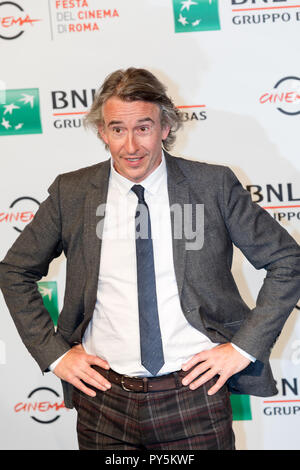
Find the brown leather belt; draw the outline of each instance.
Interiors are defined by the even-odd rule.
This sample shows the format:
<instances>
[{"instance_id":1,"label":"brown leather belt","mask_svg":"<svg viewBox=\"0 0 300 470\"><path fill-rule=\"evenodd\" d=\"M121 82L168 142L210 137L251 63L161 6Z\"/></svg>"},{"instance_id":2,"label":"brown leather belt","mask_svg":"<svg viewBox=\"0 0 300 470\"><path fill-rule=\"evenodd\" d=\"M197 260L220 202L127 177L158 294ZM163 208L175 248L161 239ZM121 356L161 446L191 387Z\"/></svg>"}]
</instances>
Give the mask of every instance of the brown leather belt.
<instances>
[{"instance_id":1,"label":"brown leather belt","mask_svg":"<svg viewBox=\"0 0 300 470\"><path fill-rule=\"evenodd\" d=\"M182 378L191 371L179 371L157 377L133 377L119 374L111 369L107 370L103 369L98 366L94 365L93 368L106 378L109 382L119 385L124 390L130 392L141 392L145 393L149 392L164 391L168 390L177 389L184 387L182 383Z\"/></svg>"}]
</instances>

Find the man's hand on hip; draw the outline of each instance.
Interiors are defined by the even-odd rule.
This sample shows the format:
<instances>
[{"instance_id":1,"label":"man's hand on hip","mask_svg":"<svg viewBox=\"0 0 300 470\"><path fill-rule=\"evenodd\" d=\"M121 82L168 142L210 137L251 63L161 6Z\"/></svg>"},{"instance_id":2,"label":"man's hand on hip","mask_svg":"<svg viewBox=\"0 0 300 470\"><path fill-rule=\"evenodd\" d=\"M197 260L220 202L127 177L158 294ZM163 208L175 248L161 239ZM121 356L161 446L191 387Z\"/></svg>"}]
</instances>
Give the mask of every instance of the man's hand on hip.
<instances>
[{"instance_id":1,"label":"man's hand on hip","mask_svg":"<svg viewBox=\"0 0 300 470\"><path fill-rule=\"evenodd\" d=\"M111 384L99 373L90 366L97 365L105 369L109 369L109 364L104 360L96 356L87 354L82 346L83 345L76 345L70 349L66 355L62 358L53 371L60 379L67 381L86 394L92 397L96 396L96 392L86 386L82 381L102 391L105 391L111 387Z\"/></svg>"},{"instance_id":2,"label":"man's hand on hip","mask_svg":"<svg viewBox=\"0 0 300 470\"><path fill-rule=\"evenodd\" d=\"M218 374L220 376L214 386L209 389L208 394L211 395L215 394L225 383L231 376L247 367L251 361L237 351L230 343L226 343L217 346L209 350L206 350L193 356L187 363L183 364L182 368L185 372L194 367L194 368L182 381L183 385L188 385L192 390L196 389Z\"/></svg>"}]
</instances>

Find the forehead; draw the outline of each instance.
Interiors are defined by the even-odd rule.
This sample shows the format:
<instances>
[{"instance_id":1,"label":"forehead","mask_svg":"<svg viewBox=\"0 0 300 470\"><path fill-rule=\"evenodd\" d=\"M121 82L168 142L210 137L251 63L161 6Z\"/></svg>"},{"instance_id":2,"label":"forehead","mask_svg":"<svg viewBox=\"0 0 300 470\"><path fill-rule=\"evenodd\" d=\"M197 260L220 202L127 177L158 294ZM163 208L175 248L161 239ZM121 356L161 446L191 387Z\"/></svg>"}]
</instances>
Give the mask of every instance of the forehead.
<instances>
[{"instance_id":1,"label":"forehead","mask_svg":"<svg viewBox=\"0 0 300 470\"><path fill-rule=\"evenodd\" d=\"M144 119L151 119L155 122L160 121L160 109L158 105L154 103L143 101L124 101L116 97L112 97L106 101L106 102L103 106L103 116L105 124L109 125L110 121L123 123L128 124L133 124Z\"/></svg>"}]
</instances>

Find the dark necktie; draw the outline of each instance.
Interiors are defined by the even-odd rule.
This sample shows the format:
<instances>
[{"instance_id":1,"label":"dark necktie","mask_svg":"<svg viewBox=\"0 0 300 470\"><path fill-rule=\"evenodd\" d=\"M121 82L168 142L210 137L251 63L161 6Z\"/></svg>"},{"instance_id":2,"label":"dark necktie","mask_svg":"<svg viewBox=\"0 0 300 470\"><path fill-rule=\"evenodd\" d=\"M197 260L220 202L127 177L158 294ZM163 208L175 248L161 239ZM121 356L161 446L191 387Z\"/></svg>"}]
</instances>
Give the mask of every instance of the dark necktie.
<instances>
[{"instance_id":1,"label":"dark necktie","mask_svg":"<svg viewBox=\"0 0 300 470\"><path fill-rule=\"evenodd\" d=\"M135 215L136 243L137 275L138 297L141 358L142 365L153 375L156 375L163 366L164 362L161 334L159 323L157 302L152 238L151 233L151 224L149 210L144 198L144 187L140 185L135 185L131 188L138 198L138 204Z\"/></svg>"}]
</instances>

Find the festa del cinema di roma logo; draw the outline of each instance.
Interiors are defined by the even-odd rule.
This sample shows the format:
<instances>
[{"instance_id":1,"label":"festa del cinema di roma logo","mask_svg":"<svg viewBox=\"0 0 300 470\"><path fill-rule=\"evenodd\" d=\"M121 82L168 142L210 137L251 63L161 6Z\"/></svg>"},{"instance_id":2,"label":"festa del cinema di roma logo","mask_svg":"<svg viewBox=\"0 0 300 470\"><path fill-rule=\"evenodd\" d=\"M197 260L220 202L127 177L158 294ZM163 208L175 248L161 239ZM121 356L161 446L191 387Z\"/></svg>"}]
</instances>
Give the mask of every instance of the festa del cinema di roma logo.
<instances>
[{"instance_id":1,"label":"festa del cinema di roma logo","mask_svg":"<svg viewBox=\"0 0 300 470\"><path fill-rule=\"evenodd\" d=\"M103 24L107 22L107 20L113 20L120 17L117 8L112 7L111 2L106 2L105 6L100 2L96 0L92 1L82 0L53 0L49 5L52 28L52 40L54 31L60 34L69 33L83 33L96 32L101 30Z\"/></svg>"},{"instance_id":2,"label":"festa del cinema di roma logo","mask_svg":"<svg viewBox=\"0 0 300 470\"><path fill-rule=\"evenodd\" d=\"M0 2L0 38L6 40L13 40L18 38L24 34L25 30L29 27L32 27L38 22L42 20L38 19L32 18L29 14L25 12L22 6L15 2L9 1Z\"/></svg>"},{"instance_id":3,"label":"festa del cinema di roma logo","mask_svg":"<svg viewBox=\"0 0 300 470\"><path fill-rule=\"evenodd\" d=\"M38 134L42 133L42 129L40 113L39 92L38 88L31 88L29 89L22 89L4 90L2 93L3 97L0 106L0 136L16 135L21 134Z\"/></svg>"}]
</instances>

